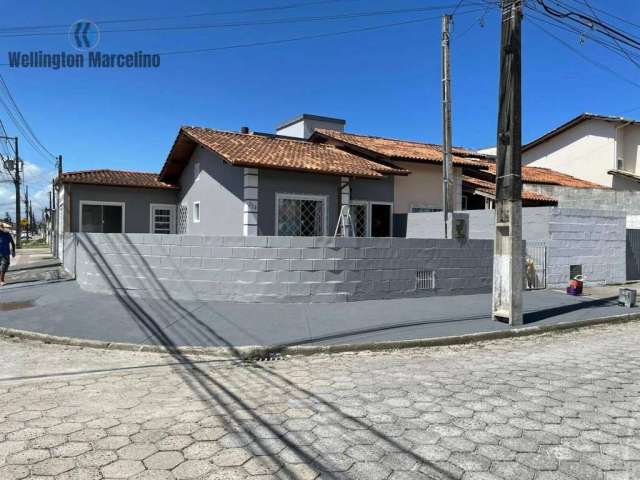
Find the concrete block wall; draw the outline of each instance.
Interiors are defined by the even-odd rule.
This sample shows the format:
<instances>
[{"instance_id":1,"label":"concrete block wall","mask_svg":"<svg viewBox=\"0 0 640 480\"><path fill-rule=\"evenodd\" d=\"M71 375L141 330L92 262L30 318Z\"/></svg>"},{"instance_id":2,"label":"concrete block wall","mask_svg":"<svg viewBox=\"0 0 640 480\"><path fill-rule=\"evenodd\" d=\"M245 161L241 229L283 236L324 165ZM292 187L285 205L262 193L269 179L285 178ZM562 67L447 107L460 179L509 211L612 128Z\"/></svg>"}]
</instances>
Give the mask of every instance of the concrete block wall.
<instances>
[{"instance_id":1,"label":"concrete block wall","mask_svg":"<svg viewBox=\"0 0 640 480\"><path fill-rule=\"evenodd\" d=\"M552 287L563 287L567 285L570 275L570 265L582 265L583 273L588 283L599 284L612 284L624 282L626 278L626 235L625 228L627 217L624 212L599 209L585 209L546 207L529 207L523 209L523 239L529 243L534 242L538 245L544 243L547 247L547 286ZM415 213L409 214L407 235L427 238L442 234L442 213ZM493 239L495 235L495 210L474 210L464 212L470 214L469 227L470 239Z\"/></svg>"},{"instance_id":2,"label":"concrete block wall","mask_svg":"<svg viewBox=\"0 0 640 480\"><path fill-rule=\"evenodd\" d=\"M621 211L631 215L640 215L640 191L625 190L601 189L591 189L564 187L551 185L531 184L527 184L524 189L552 197L558 200L558 208L585 209L603 210L614 211Z\"/></svg>"},{"instance_id":3,"label":"concrete block wall","mask_svg":"<svg viewBox=\"0 0 640 480\"><path fill-rule=\"evenodd\" d=\"M443 217L442 212L408 213L407 232L407 238L443 238L444 232L442 227ZM523 240L545 240L549 237L547 225L551 214L552 207L534 207L523 209ZM469 215L469 238L476 239L495 239L495 210L467 210L462 212Z\"/></svg>"},{"instance_id":4,"label":"concrete block wall","mask_svg":"<svg viewBox=\"0 0 640 480\"><path fill-rule=\"evenodd\" d=\"M82 288L96 292L107 293L125 289L130 295L187 299L251 302L337 302L370 299L465 294L490 292L492 269L492 241L472 240L461 244L452 240L379 238L194 236L188 235L115 234L67 233L65 267L74 274ZM435 270L436 288L431 290L417 290L416 275L419 270Z\"/></svg>"},{"instance_id":5,"label":"concrete block wall","mask_svg":"<svg viewBox=\"0 0 640 480\"><path fill-rule=\"evenodd\" d=\"M547 257L547 280L550 287L565 287L569 279L570 265L582 265L582 272L587 284L610 284L621 283L626 280L626 217L623 213L598 210L553 208L548 226L549 234Z\"/></svg>"}]
</instances>

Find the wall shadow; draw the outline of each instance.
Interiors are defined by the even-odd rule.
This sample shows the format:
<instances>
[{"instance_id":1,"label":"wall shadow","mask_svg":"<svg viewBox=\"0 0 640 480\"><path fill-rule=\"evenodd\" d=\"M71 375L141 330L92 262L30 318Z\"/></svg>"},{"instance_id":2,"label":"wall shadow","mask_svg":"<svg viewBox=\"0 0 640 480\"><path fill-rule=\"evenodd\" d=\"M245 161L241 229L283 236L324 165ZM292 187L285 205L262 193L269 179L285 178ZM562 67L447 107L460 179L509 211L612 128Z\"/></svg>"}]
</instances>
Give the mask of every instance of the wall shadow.
<instances>
[{"instance_id":1,"label":"wall shadow","mask_svg":"<svg viewBox=\"0 0 640 480\"><path fill-rule=\"evenodd\" d=\"M77 235L77 244L94 257L93 261L119 302L146 333L160 343L176 361L189 368L175 368L174 370L199 399L225 412L225 428L231 433L238 429L252 441L250 450L255 454L269 452L268 442L255 432L245 416L237 415L237 406L248 414L250 419L282 442L306 464L320 472L325 479L349 478L348 472L338 472L330 459L323 457L322 452L303 446L302 432L291 431L286 434L254 411L249 404L232 390L237 384L221 370L210 373L188 356L181 353L177 345L158 322L145 308L143 302L131 296L100 251L90 237ZM444 479L454 479L453 475L436 464L417 454L405 444L379 430L360 418L342 412L340 408L315 393L301 387L282 375L257 363L248 364L238 362L238 368L244 366L246 374L252 379L254 388L273 388L285 399L299 399L301 394L335 415L335 425L343 431L342 437L357 444L357 430L352 431L344 427L345 423L355 425L360 430L365 430L395 451L409 455L415 462L430 470L431 474ZM214 340L223 344L240 359L240 352L212 327L201 320L172 297L139 252L136 256L143 262L139 265L162 293L166 296L164 303L172 315L178 315L173 321L183 321L183 327L207 341ZM292 479L297 477L290 465L278 459L278 455L274 453L269 455ZM121 236L127 241L127 248L137 251L137 247L130 242L126 235ZM227 318L218 312L214 313L221 318ZM218 391L225 395L226 399L222 399ZM315 409L316 415L322 411Z\"/></svg>"}]
</instances>

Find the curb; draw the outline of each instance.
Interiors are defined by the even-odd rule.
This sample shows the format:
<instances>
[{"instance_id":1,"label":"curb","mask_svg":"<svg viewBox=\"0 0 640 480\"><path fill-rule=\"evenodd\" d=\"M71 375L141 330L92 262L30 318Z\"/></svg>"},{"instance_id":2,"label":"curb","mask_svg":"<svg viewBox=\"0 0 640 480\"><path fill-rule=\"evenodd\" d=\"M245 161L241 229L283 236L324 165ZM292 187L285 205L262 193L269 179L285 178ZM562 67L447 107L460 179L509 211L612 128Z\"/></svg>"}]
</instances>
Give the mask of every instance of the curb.
<instances>
[{"instance_id":1,"label":"curb","mask_svg":"<svg viewBox=\"0 0 640 480\"><path fill-rule=\"evenodd\" d=\"M524 327L507 330L411 340L329 345L216 347L180 346L173 348L164 346L102 341L52 335L9 328L0 327L0 336L39 341L50 344L123 351L142 352L188 355L206 355L247 360L267 359L280 355L294 355L303 356L319 354L392 350L425 347L436 347L468 344L509 338L513 338L574 330L592 326L608 324L620 324L640 320L640 313L633 313L540 326Z\"/></svg>"}]
</instances>

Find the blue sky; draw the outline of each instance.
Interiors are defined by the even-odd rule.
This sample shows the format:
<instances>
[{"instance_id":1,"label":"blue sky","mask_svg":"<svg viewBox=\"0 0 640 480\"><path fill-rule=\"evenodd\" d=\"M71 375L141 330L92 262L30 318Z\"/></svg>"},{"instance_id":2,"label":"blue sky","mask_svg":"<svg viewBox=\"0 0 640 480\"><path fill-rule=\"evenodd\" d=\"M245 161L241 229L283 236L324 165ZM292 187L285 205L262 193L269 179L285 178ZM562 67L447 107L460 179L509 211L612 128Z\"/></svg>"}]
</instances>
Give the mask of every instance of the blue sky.
<instances>
[{"instance_id":1,"label":"blue sky","mask_svg":"<svg viewBox=\"0 0 640 480\"><path fill-rule=\"evenodd\" d=\"M111 69L53 70L0 67L0 71L34 132L51 152L65 155L65 170L104 168L158 171L182 123L237 131L243 124L258 131L272 131L277 123L303 112L346 118L348 131L436 142L441 140L440 87L440 19L428 21L368 32L268 46L163 57L160 68L145 70ZM217 47L340 31L442 15L456 0L346 0L281 10L120 24L101 24L103 20L182 15L314 2L310 0L181 1L146 0L105 2L72 0L60 1L5 1L0 28L40 25L69 25L80 18L97 21L103 31L98 49L104 52L126 52L142 50L148 53ZM640 89L590 64L536 28L526 14L523 35L523 132L525 142L583 111L640 116ZM464 0L456 13L452 44L453 132L454 144L480 148L494 143L496 123L499 29L499 14L494 7L484 8L479 0ZM337 20L181 31L131 32L103 32L110 29L161 26L194 25L434 7L450 5L442 9ZM581 44L578 36L544 25L549 30L587 56L640 85L639 68L588 40ZM1 31L0 63L7 62L7 51L73 52L66 35L8 37ZM46 198L47 178L54 166L22 141L21 154L30 165L27 178L41 203ZM636 0L590 0L590 4L640 24L640 6ZM18 131L0 105L0 117L11 135ZM0 211L10 198L11 190L0 182ZM582 0L563 0L585 10ZM640 27L620 24L638 35Z\"/></svg>"}]
</instances>

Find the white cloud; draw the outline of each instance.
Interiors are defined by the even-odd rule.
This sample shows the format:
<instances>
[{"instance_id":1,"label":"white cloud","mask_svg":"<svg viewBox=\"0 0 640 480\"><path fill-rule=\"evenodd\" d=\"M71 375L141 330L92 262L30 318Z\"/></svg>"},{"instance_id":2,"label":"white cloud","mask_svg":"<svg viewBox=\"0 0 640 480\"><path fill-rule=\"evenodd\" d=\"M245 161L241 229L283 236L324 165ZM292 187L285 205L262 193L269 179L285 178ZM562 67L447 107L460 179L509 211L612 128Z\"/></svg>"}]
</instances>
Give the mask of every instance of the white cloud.
<instances>
[{"instance_id":1,"label":"white cloud","mask_svg":"<svg viewBox=\"0 0 640 480\"><path fill-rule=\"evenodd\" d=\"M31 204L36 218L40 218L42 209L49 207L49 192L51 189L51 180L56 174L54 168L46 169L41 166L25 160L22 175L22 187L21 191L22 209L22 214L24 217L24 197L25 185L29 186ZM8 175L6 171L0 172L0 217L4 217L5 212L10 212L12 219L15 215L15 189L12 178Z\"/></svg>"}]
</instances>

